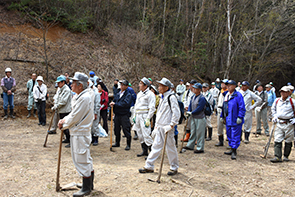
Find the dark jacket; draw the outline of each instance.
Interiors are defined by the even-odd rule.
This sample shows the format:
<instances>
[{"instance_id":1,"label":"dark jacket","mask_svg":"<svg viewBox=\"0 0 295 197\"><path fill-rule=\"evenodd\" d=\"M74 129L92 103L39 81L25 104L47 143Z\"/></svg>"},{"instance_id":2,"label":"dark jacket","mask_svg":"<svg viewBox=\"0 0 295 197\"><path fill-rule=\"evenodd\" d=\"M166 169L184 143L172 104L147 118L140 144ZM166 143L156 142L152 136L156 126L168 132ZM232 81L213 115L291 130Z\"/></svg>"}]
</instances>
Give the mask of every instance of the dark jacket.
<instances>
[{"instance_id":1,"label":"dark jacket","mask_svg":"<svg viewBox=\"0 0 295 197\"><path fill-rule=\"evenodd\" d=\"M136 100L137 96L134 90L132 89L134 88L128 87L127 89L130 93L132 98L131 105L131 107L135 105Z\"/></svg>"},{"instance_id":2,"label":"dark jacket","mask_svg":"<svg viewBox=\"0 0 295 197\"><path fill-rule=\"evenodd\" d=\"M114 109L115 116L116 115L126 115L131 116L130 110L132 99L132 97L129 91L126 89L124 93L120 99L120 92L115 95L114 98L113 102L115 102Z\"/></svg>"},{"instance_id":3,"label":"dark jacket","mask_svg":"<svg viewBox=\"0 0 295 197\"><path fill-rule=\"evenodd\" d=\"M120 89L118 89L118 84L115 84L113 87L113 95L115 95L120 92Z\"/></svg>"}]
</instances>

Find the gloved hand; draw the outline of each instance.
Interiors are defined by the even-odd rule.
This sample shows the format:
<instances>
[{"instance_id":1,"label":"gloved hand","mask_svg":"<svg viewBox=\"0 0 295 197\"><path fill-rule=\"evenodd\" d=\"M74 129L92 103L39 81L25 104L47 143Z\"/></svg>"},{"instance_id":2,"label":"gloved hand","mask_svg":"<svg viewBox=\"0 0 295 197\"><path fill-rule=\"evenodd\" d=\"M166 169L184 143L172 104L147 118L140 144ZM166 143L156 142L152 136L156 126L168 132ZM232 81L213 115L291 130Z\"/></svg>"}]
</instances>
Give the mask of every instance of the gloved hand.
<instances>
[{"instance_id":1,"label":"gloved hand","mask_svg":"<svg viewBox=\"0 0 295 197\"><path fill-rule=\"evenodd\" d=\"M279 120L278 119L277 117L273 117L272 122L275 123Z\"/></svg>"},{"instance_id":2,"label":"gloved hand","mask_svg":"<svg viewBox=\"0 0 295 197\"><path fill-rule=\"evenodd\" d=\"M186 112L186 117L189 118L191 116L192 112L188 112L190 111Z\"/></svg>"},{"instance_id":3,"label":"gloved hand","mask_svg":"<svg viewBox=\"0 0 295 197\"><path fill-rule=\"evenodd\" d=\"M237 119L236 123L239 124L243 123L242 122L242 119L238 118Z\"/></svg>"},{"instance_id":4,"label":"gloved hand","mask_svg":"<svg viewBox=\"0 0 295 197\"><path fill-rule=\"evenodd\" d=\"M59 106L55 105L50 109L53 111L55 111L58 107Z\"/></svg>"},{"instance_id":5,"label":"gloved hand","mask_svg":"<svg viewBox=\"0 0 295 197\"><path fill-rule=\"evenodd\" d=\"M295 123L295 118L291 118L290 121L290 123L294 125Z\"/></svg>"},{"instance_id":6,"label":"gloved hand","mask_svg":"<svg viewBox=\"0 0 295 197\"><path fill-rule=\"evenodd\" d=\"M134 115L134 117L132 119L133 123L136 124L136 115Z\"/></svg>"},{"instance_id":7,"label":"gloved hand","mask_svg":"<svg viewBox=\"0 0 295 197\"><path fill-rule=\"evenodd\" d=\"M101 104L100 110L101 110L105 107L104 103L102 106Z\"/></svg>"},{"instance_id":8,"label":"gloved hand","mask_svg":"<svg viewBox=\"0 0 295 197\"><path fill-rule=\"evenodd\" d=\"M252 104L248 109L248 111L250 111L254 108Z\"/></svg>"},{"instance_id":9,"label":"gloved hand","mask_svg":"<svg viewBox=\"0 0 295 197\"><path fill-rule=\"evenodd\" d=\"M171 125L167 125L163 127L163 128L165 132L166 133L172 130L173 127L169 126Z\"/></svg>"},{"instance_id":10,"label":"gloved hand","mask_svg":"<svg viewBox=\"0 0 295 197\"><path fill-rule=\"evenodd\" d=\"M221 116L220 118L220 122L223 122L223 118Z\"/></svg>"},{"instance_id":11,"label":"gloved hand","mask_svg":"<svg viewBox=\"0 0 295 197\"><path fill-rule=\"evenodd\" d=\"M261 111L261 107L256 107L257 112L260 112Z\"/></svg>"},{"instance_id":12,"label":"gloved hand","mask_svg":"<svg viewBox=\"0 0 295 197\"><path fill-rule=\"evenodd\" d=\"M148 117L144 122L146 128L148 128L150 125L150 119Z\"/></svg>"}]
</instances>

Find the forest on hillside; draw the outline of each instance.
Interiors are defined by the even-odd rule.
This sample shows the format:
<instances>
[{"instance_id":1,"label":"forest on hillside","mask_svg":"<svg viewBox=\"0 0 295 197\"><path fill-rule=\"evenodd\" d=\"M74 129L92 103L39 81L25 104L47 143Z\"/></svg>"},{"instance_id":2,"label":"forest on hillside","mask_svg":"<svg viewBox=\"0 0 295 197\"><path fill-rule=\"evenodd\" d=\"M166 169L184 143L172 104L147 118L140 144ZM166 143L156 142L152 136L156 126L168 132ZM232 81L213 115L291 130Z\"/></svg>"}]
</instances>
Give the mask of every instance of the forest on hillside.
<instances>
[{"instance_id":1,"label":"forest on hillside","mask_svg":"<svg viewBox=\"0 0 295 197\"><path fill-rule=\"evenodd\" d=\"M252 83L258 79L265 83L272 81L279 87L288 82L295 82L292 77L295 73L295 58L294 54L295 32L295 2L291 0L158 0L3 0L1 4L12 10L18 10L31 22L46 21L50 23L59 23L71 31L85 33L91 30L101 36L108 36L114 28L118 31L115 39L127 44L129 48L134 49L144 54L160 58L162 62L187 73L191 73L191 77L196 77L212 82L216 77L233 79L238 81L247 80ZM124 40L127 34L128 41ZM136 31L136 34L130 33Z\"/></svg>"}]
</instances>

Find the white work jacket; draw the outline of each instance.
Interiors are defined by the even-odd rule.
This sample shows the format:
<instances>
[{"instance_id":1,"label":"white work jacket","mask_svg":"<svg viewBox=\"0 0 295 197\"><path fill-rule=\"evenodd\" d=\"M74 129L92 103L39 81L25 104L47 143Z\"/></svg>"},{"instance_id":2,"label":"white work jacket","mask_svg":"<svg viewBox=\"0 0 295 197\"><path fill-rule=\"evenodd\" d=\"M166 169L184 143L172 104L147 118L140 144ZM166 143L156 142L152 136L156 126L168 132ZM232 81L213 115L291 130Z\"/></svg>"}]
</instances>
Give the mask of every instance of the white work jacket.
<instances>
[{"instance_id":1,"label":"white work jacket","mask_svg":"<svg viewBox=\"0 0 295 197\"><path fill-rule=\"evenodd\" d=\"M253 109L259 105L262 101L262 99L253 92L248 89L245 91L244 92L241 88L240 92L244 98L244 100L246 111L249 111L251 106L252 106L252 100L255 100L255 103L253 105Z\"/></svg>"},{"instance_id":2,"label":"white work jacket","mask_svg":"<svg viewBox=\"0 0 295 197\"><path fill-rule=\"evenodd\" d=\"M182 94L186 91L186 87L183 83L182 86L180 83L176 88L176 93L178 93Z\"/></svg>"},{"instance_id":3,"label":"white work jacket","mask_svg":"<svg viewBox=\"0 0 295 197\"><path fill-rule=\"evenodd\" d=\"M36 103L38 100L39 99L43 100L41 101L46 101L47 86L43 83L42 82L41 86L39 86L38 82L37 85L34 86L33 91L33 96L35 100ZM38 86L40 88L40 92L38 88Z\"/></svg>"},{"instance_id":4,"label":"white work jacket","mask_svg":"<svg viewBox=\"0 0 295 197\"><path fill-rule=\"evenodd\" d=\"M218 95L220 91L218 88L214 87L215 88L211 88L209 91L212 95L214 99L216 99L217 101Z\"/></svg>"},{"instance_id":5,"label":"white work jacket","mask_svg":"<svg viewBox=\"0 0 295 197\"><path fill-rule=\"evenodd\" d=\"M159 104L157 111L156 118L156 128L157 126L157 125L164 126L169 125L174 127L174 126L178 124L181 114L177 99L171 90L170 90L161 95L159 96L161 96ZM171 93L170 99L169 97L170 101L171 107L169 106L168 101L168 97Z\"/></svg>"},{"instance_id":6,"label":"white work jacket","mask_svg":"<svg viewBox=\"0 0 295 197\"><path fill-rule=\"evenodd\" d=\"M134 108L136 114L139 114L148 113L148 114L147 118L151 119L153 117L154 113L156 110L155 106L156 104L156 98L154 93L147 88L144 92L140 91L137 95L137 97Z\"/></svg>"},{"instance_id":7,"label":"white work jacket","mask_svg":"<svg viewBox=\"0 0 295 197\"><path fill-rule=\"evenodd\" d=\"M189 106L192 96L196 95L190 90L189 91L188 96L186 93L187 97L186 95L184 102L184 106L185 108Z\"/></svg>"},{"instance_id":8,"label":"white work jacket","mask_svg":"<svg viewBox=\"0 0 295 197\"><path fill-rule=\"evenodd\" d=\"M281 96L280 98L277 98L273 104L271 109L272 113L272 116L281 119L290 119L294 117L294 112L290 102L290 97L289 97L284 101ZM291 98L293 103L294 106L295 104L295 100Z\"/></svg>"},{"instance_id":9,"label":"white work jacket","mask_svg":"<svg viewBox=\"0 0 295 197\"><path fill-rule=\"evenodd\" d=\"M82 135L83 136L91 135L91 129L94 117L93 108L93 99L92 99L88 88L84 90L78 95L75 95L72 100L72 110L69 115L67 115L64 119L65 121L63 125L63 129L70 129L71 131L71 135L76 136Z\"/></svg>"},{"instance_id":10,"label":"white work jacket","mask_svg":"<svg viewBox=\"0 0 295 197\"><path fill-rule=\"evenodd\" d=\"M56 97L54 102L57 107L57 112L60 113L69 113L71 110L71 104L72 96L70 88L65 84L63 87L57 89Z\"/></svg>"}]
</instances>

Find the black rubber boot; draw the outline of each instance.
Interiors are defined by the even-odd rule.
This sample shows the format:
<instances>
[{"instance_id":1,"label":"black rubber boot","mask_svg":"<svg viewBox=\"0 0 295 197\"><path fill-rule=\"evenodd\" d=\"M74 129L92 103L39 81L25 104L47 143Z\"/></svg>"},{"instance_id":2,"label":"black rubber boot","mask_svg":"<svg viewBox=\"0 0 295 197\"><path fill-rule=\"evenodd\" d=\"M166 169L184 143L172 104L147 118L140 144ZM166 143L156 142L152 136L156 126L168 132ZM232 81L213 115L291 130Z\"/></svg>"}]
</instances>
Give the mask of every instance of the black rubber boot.
<instances>
[{"instance_id":1,"label":"black rubber boot","mask_svg":"<svg viewBox=\"0 0 295 197\"><path fill-rule=\"evenodd\" d=\"M223 135L221 135L217 138L219 138L219 142L216 144L214 145L217 146L223 146L224 139Z\"/></svg>"},{"instance_id":2,"label":"black rubber boot","mask_svg":"<svg viewBox=\"0 0 295 197\"><path fill-rule=\"evenodd\" d=\"M137 153L137 157L148 156L148 148L146 144L145 143L141 143L142 151L142 153L138 154Z\"/></svg>"},{"instance_id":3,"label":"black rubber boot","mask_svg":"<svg viewBox=\"0 0 295 197\"><path fill-rule=\"evenodd\" d=\"M247 144L249 143L249 138L250 132L244 132L245 134L245 138L244 143Z\"/></svg>"},{"instance_id":4,"label":"black rubber boot","mask_svg":"<svg viewBox=\"0 0 295 197\"><path fill-rule=\"evenodd\" d=\"M223 153L227 155L232 155L233 150L232 147L229 151L225 152Z\"/></svg>"},{"instance_id":5,"label":"black rubber boot","mask_svg":"<svg viewBox=\"0 0 295 197\"><path fill-rule=\"evenodd\" d=\"M284 157L283 161L289 161L289 159L288 158L291 152L292 146L292 142L290 143L286 143L285 141L284 153Z\"/></svg>"},{"instance_id":6,"label":"black rubber boot","mask_svg":"<svg viewBox=\"0 0 295 197\"><path fill-rule=\"evenodd\" d=\"M131 136L130 139L127 139L127 145L125 149L127 151L129 151L131 147Z\"/></svg>"},{"instance_id":7,"label":"black rubber boot","mask_svg":"<svg viewBox=\"0 0 295 197\"><path fill-rule=\"evenodd\" d=\"M93 137L93 146L97 146L98 144L98 137Z\"/></svg>"},{"instance_id":8,"label":"black rubber boot","mask_svg":"<svg viewBox=\"0 0 295 197\"><path fill-rule=\"evenodd\" d=\"M62 142L65 143L70 143L70 134L68 129L64 131L64 133L66 137L66 139Z\"/></svg>"},{"instance_id":9,"label":"black rubber boot","mask_svg":"<svg viewBox=\"0 0 295 197\"><path fill-rule=\"evenodd\" d=\"M87 195L91 193L92 181L93 181L92 176L88 177L83 177L83 181L82 188L81 190L73 194L73 197L81 197Z\"/></svg>"},{"instance_id":10,"label":"black rubber boot","mask_svg":"<svg viewBox=\"0 0 295 197\"><path fill-rule=\"evenodd\" d=\"M28 110L28 113L27 118L31 117L31 110Z\"/></svg>"},{"instance_id":11,"label":"black rubber boot","mask_svg":"<svg viewBox=\"0 0 295 197\"><path fill-rule=\"evenodd\" d=\"M236 160L236 156L237 154L236 149L231 149L232 151L231 158L232 160Z\"/></svg>"},{"instance_id":12,"label":"black rubber boot","mask_svg":"<svg viewBox=\"0 0 295 197\"><path fill-rule=\"evenodd\" d=\"M208 128L208 138L206 138L206 141L211 141L212 139L212 132L213 128Z\"/></svg>"},{"instance_id":13,"label":"black rubber boot","mask_svg":"<svg viewBox=\"0 0 295 197\"><path fill-rule=\"evenodd\" d=\"M279 142L275 142L274 147L274 153L275 157L273 159L269 160L274 163L281 162L282 162L282 158L281 160L282 154L282 142L278 143Z\"/></svg>"},{"instance_id":14,"label":"black rubber boot","mask_svg":"<svg viewBox=\"0 0 295 197\"><path fill-rule=\"evenodd\" d=\"M8 117L8 111L4 109L4 119L7 119Z\"/></svg>"},{"instance_id":15,"label":"black rubber boot","mask_svg":"<svg viewBox=\"0 0 295 197\"><path fill-rule=\"evenodd\" d=\"M139 139L138 138L138 136L136 131L134 131L135 134L133 138L135 140Z\"/></svg>"},{"instance_id":16,"label":"black rubber boot","mask_svg":"<svg viewBox=\"0 0 295 197\"><path fill-rule=\"evenodd\" d=\"M10 109L10 117L14 119L15 119L15 116L13 114L13 109Z\"/></svg>"},{"instance_id":17,"label":"black rubber boot","mask_svg":"<svg viewBox=\"0 0 295 197\"><path fill-rule=\"evenodd\" d=\"M91 185L91 190L95 189L94 188L94 183L93 185L94 177L94 169L91 173L92 184Z\"/></svg>"},{"instance_id":18,"label":"black rubber boot","mask_svg":"<svg viewBox=\"0 0 295 197\"><path fill-rule=\"evenodd\" d=\"M36 117L36 111L38 110L34 109L33 113L33 117Z\"/></svg>"}]
</instances>

